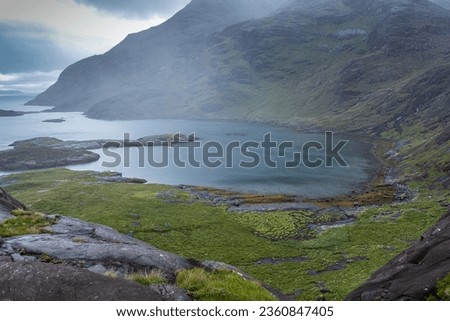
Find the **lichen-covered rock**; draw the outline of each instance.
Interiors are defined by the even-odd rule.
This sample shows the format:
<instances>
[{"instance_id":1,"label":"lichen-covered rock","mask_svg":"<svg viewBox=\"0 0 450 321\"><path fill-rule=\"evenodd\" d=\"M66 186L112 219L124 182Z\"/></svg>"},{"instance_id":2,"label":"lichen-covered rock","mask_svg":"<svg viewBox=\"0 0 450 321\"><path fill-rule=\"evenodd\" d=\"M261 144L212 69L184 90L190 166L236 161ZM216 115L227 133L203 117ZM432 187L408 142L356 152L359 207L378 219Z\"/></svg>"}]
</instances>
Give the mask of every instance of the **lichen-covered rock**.
<instances>
[{"instance_id":1,"label":"lichen-covered rock","mask_svg":"<svg viewBox=\"0 0 450 321\"><path fill-rule=\"evenodd\" d=\"M48 234L27 235L4 239L0 248L10 256L14 256L18 253L34 256L39 258L44 255L52 261L59 261L87 268L100 264L108 269L123 275L130 272L139 271L146 271L156 269L161 271L171 279L175 278L175 271L182 269L188 269L196 266L194 261L157 249L145 243L120 233L110 228L62 216L56 224L48 227Z\"/></svg>"}]
</instances>

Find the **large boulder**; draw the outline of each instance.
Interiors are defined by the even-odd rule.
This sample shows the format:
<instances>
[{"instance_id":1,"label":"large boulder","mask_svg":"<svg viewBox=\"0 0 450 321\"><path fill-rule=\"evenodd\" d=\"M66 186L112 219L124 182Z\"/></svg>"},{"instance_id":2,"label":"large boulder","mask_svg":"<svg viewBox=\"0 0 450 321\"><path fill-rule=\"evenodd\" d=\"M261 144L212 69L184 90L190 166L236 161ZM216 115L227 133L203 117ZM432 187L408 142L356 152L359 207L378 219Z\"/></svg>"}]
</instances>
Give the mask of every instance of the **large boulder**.
<instances>
[{"instance_id":1,"label":"large boulder","mask_svg":"<svg viewBox=\"0 0 450 321\"><path fill-rule=\"evenodd\" d=\"M141 301L186 300L191 299L179 290L175 291L168 288L162 290L158 287L148 287L120 278L116 279L90 272L84 269L65 265L58 265L35 262L31 263L19 262L11 262L9 263L0 263L0 301L9 300L22 301Z\"/></svg>"},{"instance_id":2,"label":"large boulder","mask_svg":"<svg viewBox=\"0 0 450 321\"><path fill-rule=\"evenodd\" d=\"M18 236L4 239L0 247L0 256L2 250L5 255L14 259L14 255L22 255L39 259L44 256L50 261L76 265L87 269L99 264L110 270L123 275L139 271L161 270L169 279L174 280L176 270L188 269L198 266L196 262L171 253L160 250L148 244L118 232L105 226L89 223L72 218L57 216L57 223L47 228L48 234L38 234Z\"/></svg>"}]
</instances>

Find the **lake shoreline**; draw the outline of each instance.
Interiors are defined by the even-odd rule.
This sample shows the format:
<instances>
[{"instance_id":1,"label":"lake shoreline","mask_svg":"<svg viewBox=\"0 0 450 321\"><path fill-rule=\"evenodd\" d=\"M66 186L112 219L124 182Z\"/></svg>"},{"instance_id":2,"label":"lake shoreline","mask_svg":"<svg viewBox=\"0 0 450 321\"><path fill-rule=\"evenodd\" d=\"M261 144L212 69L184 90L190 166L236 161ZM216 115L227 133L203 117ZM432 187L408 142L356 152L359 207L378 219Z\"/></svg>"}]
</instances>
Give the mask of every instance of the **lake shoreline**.
<instances>
[{"instance_id":1,"label":"lake shoreline","mask_svg":"<svg viewBox=\"0 0 450 321\"><path fill-rule=\"evenodd\" d=\"M386 174L389 169L385 160L382 156L382 153L378 152L381 144L384 150L386 144L392 145L383 153L386 153L395 146L395 141L378 138L359 132L351 132L333 129L328 129L313 125L295 125L289 122L277 121L250 120L234 119L211 119L197 118L192 118L184 119L170 118L154 119L150 118L147 120L168 120L168 119L181 121L190 120L209 122L210 121L228 123L237 123L267 125L282 129L290 129L298 133L311 134L322 134L326 132L330 132L350 138L354 138L355 141L370 145L370 156L375 163L371 164L374 168L366 173L369 173L369 178L366 183L361 183L361 188L366 189L373 185L374 181L378 181L382 172ZM111 122L117 121L117 120L97 118L90 117L82 113L86 118Z\"/></svg>"},{"instance_id":2,"label":"lake shoreline","mask_svg":"<svg viewBox=\"0 0 450 321\"><path fill-rule=\"evenodd\" d=\"M347 152L351 157L355 157L351 166L356 166L350 171L336 168L320 174L319 181L315 182L315 175L313 171L306 171L300 167L295 172L270 170L267 175L265 168L261 167L254 173L249 174L247 182L247 173L239 169L234 176L244 175L242 183L234 182L235 178L225 183L216 184L213 180L229 179L229 172L221 171L214 175L201 171L184 175L183 169L163 170L151 175L151 179L143 178L152 183L176 186L188 184L212 188L229 190L236 194L251 194L272 195L279 194L294 195L298 198L321 199L329 199L340 198L344 196L364 193L380 182L380 178L388 170L381 158L376 157L374 151L379 143L377 139L360 133L349 133L341 131L336 131L338 137L351 140L353 144ZM200 133L207 126L205 140L219 137L221 143L233 140L242 140L252 139L257 141L261 140L263 132L272 132L282 140L291 139L299 142L318 139L322 141L326 130L315 126L301 126L278 122L268 122L241 120L226 120L220 119L195 121L170 119L172 120L153 120L137 122L137 134L134 130L134 122L121 121L116 134L128 127L133 128L132 135L136 138L143 134L142 128L148 127L152 128L151 134L158 130L152 123L159 124L163 128L173 121L173 125L166 128L183 128L188 131L192 128L201 128ZM116 128L115 121L102 121L96 125L103 130L98 131L93 130L93 135L82 132L78 134L77 126L95 127L96 121L91 125L82 120L88 118L80 113L65 113L68 122L61 124L47 124L49 136L60 138L66 140L97 138L105 133L112 132L110 128ZM105 157L97 162L79 166L69 166L69 169L102 171L99 165L104 161L109 159ZM47 119L51 113L46 111L39 114L31 115L24 119L27 123L32 119L35 125L42 119ZM139 177L140 172L136 170L123 171L119 168L112 168L117 172L122 172L124 177ZM210 175L211 179L195 179L203 175ZM30 130L37 137L48 132L37 132ZM144 176L149 176L151 168L142 172ZM163 177L161 181L158 176L170 174L169 179ZM182 179L171 179L177 175L183 175ZM217 133L213 132L217 126L221 127ZM116 135L103 135L117 139ZM242 136L239 128L244 128ZM282 177L281 185L277 180ZM11 137L8 144L14 141ZM77 134L69 135L70 131ZM253 185L255 178L257 185ZM301 191L308 191L304 195ZM63 132L64 136L57 134ZM291 174L297 175L289 178ZM307 135L303 139L302 134ZM104 125L107 129L103 131ZM267 180L265 184L263 177Z\"/></svg>"}]
</instances>

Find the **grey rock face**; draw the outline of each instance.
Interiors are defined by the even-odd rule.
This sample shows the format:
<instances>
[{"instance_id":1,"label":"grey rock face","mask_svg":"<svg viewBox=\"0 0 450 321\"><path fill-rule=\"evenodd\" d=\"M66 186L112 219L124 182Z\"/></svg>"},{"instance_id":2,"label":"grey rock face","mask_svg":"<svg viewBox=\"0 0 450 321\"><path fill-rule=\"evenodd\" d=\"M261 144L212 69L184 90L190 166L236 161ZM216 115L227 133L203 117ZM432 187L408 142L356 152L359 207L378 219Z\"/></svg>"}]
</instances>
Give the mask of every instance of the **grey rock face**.
<instances>
[{"instance_id":1,"label":"grey rock face","mask_svg":"<svg viewBox=\"0 0 450 321\"><path fill-rule=\"evenodd\" d=\"M156 269L160 270L172 279L176 270L193 268L195 266L192 261L164 251L159 250L145 243L119 233L114 230L104 226L87 223L76 219L61 217L58 223L48 228L49 234L27 235L5 239L2 246L5 252L12 256L15 261L20 261L17 253L24 253L38 257L44 255L49 257L53 260L58 260L69 263L73 263L86 268L90 268L99 264L123 274L137 270L145 271Z\"/></svg>"},{"instance_id":2,"label":"grey rock face","mask_svg":"<svg viewBox=\"0 0 450 321\"><path fill-rule=\"evenodd\" d=\"M10 263L0 263L0 300L37 301L112 301L116 300L135 301L142 301L149 300L153 301L170 300L175 300L188 297L176 291L166 291L162 296L161 291L122 279L114 279L99 275L80 268L64 265L47 264L38 262L30 263L18 262Z\"/></svg>"}]
</instances>

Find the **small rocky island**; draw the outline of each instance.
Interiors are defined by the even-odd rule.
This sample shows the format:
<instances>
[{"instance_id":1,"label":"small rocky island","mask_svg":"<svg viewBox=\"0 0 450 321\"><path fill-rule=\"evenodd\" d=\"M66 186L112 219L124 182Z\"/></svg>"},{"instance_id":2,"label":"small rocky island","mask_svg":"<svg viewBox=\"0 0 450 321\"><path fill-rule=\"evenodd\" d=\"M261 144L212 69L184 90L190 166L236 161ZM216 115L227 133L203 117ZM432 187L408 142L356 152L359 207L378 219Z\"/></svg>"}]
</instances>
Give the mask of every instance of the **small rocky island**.
<instances>
[{"instance_id":1,"label":"small rocky island","mask_svg":"<svg viewBox=\"0 0 450 321\"><path fill-rule=\"evenodd\" d=\"M0 171L15 171L50 168L89 163L99 160L100 155L92 151L104 148L117 148L147 146L151 147L158 146L188 143L193 141L197 138L191 135L177 134L167 134L163 135L146 136L133 141L106 139L81 141L65 141L49 137L42 137L13 142L10 146L14 149L0 151Z\"/></svg>"},{"instance_id":2,"label":"small rocky island","mask_svg":"<svg viewBox=\"0 0 450 321\"><path fill-rule=\"evenodd\" d=\"M67 121L63 118L58 118L56 119L50 119L44 120L41 122L50 123L62 123Z\"/></svg>"},{"instance_id":3,"label":"small rocky island","mask_svg":"<svg viewBox=\"0 0 450 321\"><path fill-rule=\"evenodd\" d=\"M22 116L26 113L23 112L21 112L10 110L4 110L0 109L0 117L13 117Z\"/></svg>"}]
</instances>

